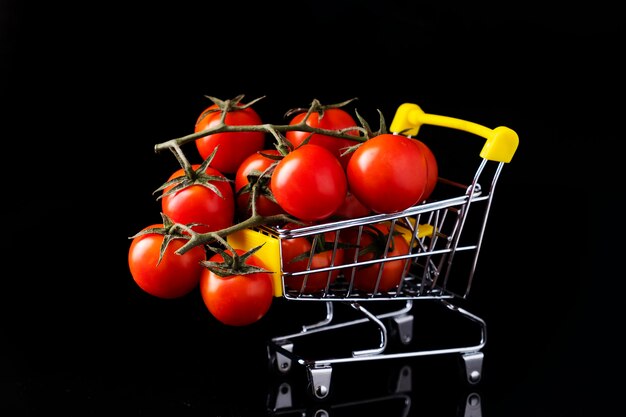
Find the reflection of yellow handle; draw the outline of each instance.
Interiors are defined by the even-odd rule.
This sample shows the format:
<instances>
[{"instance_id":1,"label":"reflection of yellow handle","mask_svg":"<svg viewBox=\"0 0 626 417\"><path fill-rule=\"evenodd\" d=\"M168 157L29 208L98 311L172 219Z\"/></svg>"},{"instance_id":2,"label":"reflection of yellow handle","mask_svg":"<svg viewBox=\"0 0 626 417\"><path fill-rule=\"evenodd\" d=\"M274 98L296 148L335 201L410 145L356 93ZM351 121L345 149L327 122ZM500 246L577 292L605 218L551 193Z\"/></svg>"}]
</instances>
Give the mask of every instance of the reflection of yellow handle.
<instances>
[{"instance_id":1,"label":"reflection of yellow handle","mask_svg":"<svg viewBox=\"0 0 626 417\"><path fill-rule=\"evenodd\" d=\"M413 136L417 135L420 127L424 124L434 125L462 130L485 138L486 142L481 151L480 156L485 159L501 162L510 162L516 150L519 143L519 139L517 133L510 128L502 126L491 129L475 123L455 118L424 113L418 105L410 103L404 103L399 106L390 127L391 132Z\"/></svg>"}]
</instances>

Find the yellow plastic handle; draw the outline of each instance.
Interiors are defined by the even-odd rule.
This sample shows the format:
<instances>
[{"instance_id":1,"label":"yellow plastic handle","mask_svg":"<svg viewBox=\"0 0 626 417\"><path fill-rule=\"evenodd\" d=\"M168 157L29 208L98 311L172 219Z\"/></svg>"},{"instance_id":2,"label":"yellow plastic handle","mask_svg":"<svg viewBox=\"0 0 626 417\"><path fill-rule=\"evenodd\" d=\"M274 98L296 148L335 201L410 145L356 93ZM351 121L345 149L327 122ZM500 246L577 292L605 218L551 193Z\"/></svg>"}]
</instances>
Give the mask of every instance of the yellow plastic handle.
<instances>
[{"instance_id":1,"label":"yellow plastic handle","mask_svg":"<svg viewBox=\"0 0 626 417\"><path fill-rule=\"evenodd\" d=\"M506 163L510 162L517 149L519 143L519 139L517 133L508 127L500 126L493 129L471 122L456 118L425 113L418 105L410 103L404 103L399 106L395 114L390 127L390 131L396 133L401 133L410 136L415 136L419 133L419 128L424 124L434 125L462 130L485 138L486 142L481 150L480 155L484 159Z\"/></svg>"}]
</instances>

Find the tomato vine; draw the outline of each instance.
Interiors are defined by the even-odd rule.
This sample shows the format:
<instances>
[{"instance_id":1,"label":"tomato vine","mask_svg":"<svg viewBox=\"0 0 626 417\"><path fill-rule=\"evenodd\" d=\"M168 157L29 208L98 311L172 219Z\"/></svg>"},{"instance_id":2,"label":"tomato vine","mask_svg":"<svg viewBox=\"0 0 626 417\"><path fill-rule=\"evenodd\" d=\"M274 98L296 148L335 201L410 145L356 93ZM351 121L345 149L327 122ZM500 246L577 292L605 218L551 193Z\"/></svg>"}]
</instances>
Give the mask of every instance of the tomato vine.
<instances>
[{"instance_id":1,"label":"tomato vine","mask_svg":"<svg viewBox=\"0 0 626 417\"><path fill-rule=\"evenodd\" d=\"M245 95L241 95L229 100L221 100L207 95L222 111L220 122L202 131L169 140L154 145L155 154L168 150L172 152L185 172L188 178L177 180L177 184L192 184L199 175L199 170L194 170L182 149L184 145L211 134L230 132L263 132L271 135L275 140L274 145L281 155L275 158L278 160L294 150L294 146L286 139L285 133L291 131L307 132L311 135L320 134L353 141L359 143L345 151L350 153L361 144L379 133L372 131L367 122L355 111L357 119L361 125L340 129L329 129L310 126L307 122L311 114L319 111L322 115L325 110L341 108L357 99L355 98L339 103L328 105L323 105L315 98L307 109L300 108L289 110L285 115L306 111L305 115L300 122L292 124L275 124L267 123L255 125L234 125L225 123L225 116L227 111L246 108L265 97L260 97L244 105L240 104ZM301 220L288 214L278 214L267 216L259 215L255 207L256 201L253 197L251 214L247 217L228 227L218 230L201 233L194 231L190 225L177 225L189 235L188 241L175 252L181 256L198 245L209 245L213 242L219 242L230 249L224 238L231 234L244 229L273 224L288 223L304 224ZM384 120L381 114L380 119L381 130L385 129ZM251 196L256 195L255 186L251 186ZM203 166L210 165L210 161L204 161ZM157 190L163 190L168 182ZM358 137L353 133L359 132ZM208 159L212 157L214 153Z\"/></svg>"}]
</instances>

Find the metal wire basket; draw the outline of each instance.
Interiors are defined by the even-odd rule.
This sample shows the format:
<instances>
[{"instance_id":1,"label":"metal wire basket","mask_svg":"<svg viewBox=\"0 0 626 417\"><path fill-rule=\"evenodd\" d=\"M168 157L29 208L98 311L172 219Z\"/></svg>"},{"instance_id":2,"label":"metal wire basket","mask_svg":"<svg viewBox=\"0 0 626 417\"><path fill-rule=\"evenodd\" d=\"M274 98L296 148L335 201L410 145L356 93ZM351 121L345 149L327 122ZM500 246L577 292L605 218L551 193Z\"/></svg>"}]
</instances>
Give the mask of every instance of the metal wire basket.
<instances>
[{"instance_id":1,"label":"metal wire basket","mask_svg":"<svg viewBox=\"0 0 626 417\"><path fill-rule=\"evenodd\" d=\"M274 272L275 296L293 302L325 303L326 316L318 322L304 326L297 332L272 338L268 346L270 360L280 372L288 372L294 362L306 368L312 395L323 400L329 393L333 364L347 362L457 353L463 358L468 383L475 384L481 379L483 355L481 351L486 343L486 323L481 318L458 306L453 302L469 297L497 182L505 164L511 161L519 142L517 134L509 128L502 126L491 129L478 124L455 118L424 113L417 104L405 103L398 107L390 128L391 133L415 137L424 124L448 128L478 136L486 140L477 158L473 174L464 181L450 179L440 175L435 192L429 199L400 212L375 215L293 228L263 226L259 228L243 230L230 235L227 240L235 248L249 249L263 244L259 254ZM282 243L288 240L331 233L335 237L332 259L336 259L343 237L350 236L354 245L358 246L367 228L381 224L388 226L390 239L393 233L400 233L409 245L409 252L399 256L385 254L375 259L361 260L356 256L318 269L310 264L302 271L286 272ZM467 345L430 349L389 349L389 337L397 335L402 346L410 346L414 332L414 303L421 300L432 300L454 314L470 321L478 327L478 342ZM306 340L310 335L366 324L378 328L377 346L352 351L342 355L314 352L302 353L295 341ZM402 263L404 272L398 285L391 289L380 290L382 272L388 262ZM358 269L376 264L380 266L377 281L373 289L363 290L354 285ZM347 305L359 315L355 319L336 321L335 305ZM313 275L326 274L326 284L314 291L309 288L308 279ZM298 277L299 286L288 285L289 279Z\"/></svg>"}]
</instances>

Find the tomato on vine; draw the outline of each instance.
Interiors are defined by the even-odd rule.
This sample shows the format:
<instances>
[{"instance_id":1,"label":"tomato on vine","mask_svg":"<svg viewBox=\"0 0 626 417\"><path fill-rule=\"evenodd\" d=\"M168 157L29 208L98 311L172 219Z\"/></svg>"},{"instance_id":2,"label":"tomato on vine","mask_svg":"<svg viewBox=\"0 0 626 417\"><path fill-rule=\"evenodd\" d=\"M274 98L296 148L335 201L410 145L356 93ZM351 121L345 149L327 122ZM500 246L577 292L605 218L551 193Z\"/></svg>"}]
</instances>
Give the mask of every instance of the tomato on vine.
<instances>
[{"instance_id":1,"label":"tomato on vine","mask_svg":"<svg viewBox=\"0 0 626 417\"><path fill-rule=\"evenodd\" d=\"M211 166L224 174L234 174L243 160L255 152L261 150L265 147L265 131L246 131L244 132L223 132L215 133L196 139L195 144L200 155L206 160L219 145L219 150L213 160ZM199 115L194 128L194 132L200 132L218 126L222 123L233 126L262 125L262 120L260 116L251 106L261 99L257 99L247 104L240 103L244 96L240 95L231 100L222 101L214 97L208 97L214 103L209 106Z\"/></svg>"},{"instance_id":2,"label":"tomato on vine","mask_svg":"<svg viewBox=\"0 0 626 417\"><path fill-rule=\"evenodd\" d=\"M346 263L363 262L379 259L405 255L409 254L410 249L408 243L400 233L395 232L390 236L391 232L389 226L383 222L363 227L360 240L358 242L358 248L352 249L346 249L345 259ZM398 287L408 267L406 258L397 260L358 265L354 267L346 267L345 272L346 280L350 281L354 276L353 288L369 293L380 292L388 292ZM358 228L352 228L347 231L351 241L356 243L358 239Z\"/></svg>"},{"instance_id":3,"label":"tomato on vine","mask_svg":"<svg viewBox=\"0 0 626 417\"><path fill-rule=\"evenodd\" d=\"M434 154L430 148L423 142L417 139L413 139L414 141L421 150L425 157L427 166L426 183L425 189L421 199L424 200L428 199L431 195L436 187L438 180L438 163L436 158Z\"/></svg>"},{"instance_id":4,"label":"tomato on vine","mask_svg":"<svg viewBox=\"0 0 626 417\"><path fill-rule=\"evenodd\" d=\"M401 135L382 133L362 143L353 153L346 171L350 191L355 195L357 199L376 213L395 213L406 209L421 201L428 181L426 159L422 150L413 139Z\"/></svg>"},{"instance_id":5,"label":"tomato on vine","mask_svg":"<svg viewBox=\"0 0 626 417\"><path fill-rule=\"evenodd\" d=\"M278 204L289 214L301 220L308 221L314 221L326 219L334 213L344 202L348 188L346 174L338 159L327 149L318 145L307 143L293 150L283 157L276 165L270 181L270 187Z\"/></svg>"},{"instance_id":6,"label":"tomato on vine","mask_svg":"<svg viewBox=\"0 0 626 417\"><path fill-rule=\"evenodd\" d=\"M189 293L197 287L200 279L203 268L201 262L206 260L206 253L203 246L195 246L182 255L174 253L186 243L189 236L174 232L172 228L173 223L163 214L163 223L150 225L144 228L138 233L131 237L132 241L128 253L128 264L133 279L140 288L147 293L160 298L169 299L181 297Z\"/></svg>"},{"instance_id":7,"label":"tomato on vine","mask_svg":"<svg viewBox=\"0 0 626 417\"><path fill-rule=\"evenodd\" d=\"M342 265L344 261L344 249L338 241L335 251L335 242L336 232L328 232L310 237L301 237L281 239L281 250L284 272L291 273ZM323 291L337 280L339 268L330 271L312 272L308 274L296 275L286 275L285 280L285 286L289 289L307 294L311 294ZM292 223L284 227L293 227Z\"/></svg>"},{"instance_id":8,"label":"tomato on vine","mask_svg":"<svg viewBox=\"0 0 626 417\"><path fill-rule=\"evenodd\" d=\"M306 125L320 129L341 131L345 130L344 134L359 136L359 131L356 129L349 129L358 125L350 113L342 108L352 100L334 105L327 106L323 106L315 99L310 109L294 109L287 112L287 117L292 116L288 125L296 125L302 123L306 120ZM285 133L285 137L294 147L298 147L308 139L308 143L319 145L331 151L339 160L345 169L352 154L343 154L345 149L353 146L359 143L359 141L327 135L319 133L313 133L304 131L290 130Z\"/></svg>"},{"instance_id":9,"label":"tomato on vine","mask_svg":"<svg viewBox=\"0 0 626 417\"><path fill-rule=\"evenodd\" d=\"M272 304L274 295L272 275L263 262L255 253L261 247L257 247L247 252L239 249L218 250L208 261L202 262L203 269L201 275L199 287L204 304L215 319L226 325L233 326L245 326L255 323L265 316Z\"/></svg>"},{"instance_id":10,"label":"tomato on vine","mask_svg":"<svg viewBox=\"0 0 626 417\"><path fill-rule=\"evenodd\" d=\"M161 200L162 211L174 222L189 226L198 233L204 233L223 229L230 226L234 223L235 211L235 202L233 189L229 179L223 174L211 166L211 156L201 164L193 164L188 172L182 167L170 175L169 180L154 192L162 191L162 194L157 198Z\"/></svg>"},{"instance_id":11,"label":"tomato on vine","mask_svg":"<svg viewBox=\"0 0 626 417\"><path fill-rule=\"evenodd\" d=\"M331 217L338 220L359 218L367 216L372 214L372 210L361 202L355 197L353 193L348 190L343 204L335 211Z\"/></svg>"},{"instance_id":12,"label":"tomato on vine","mask_svg":"<svg viewBox=\"0 0 626 417\"><path fill-rule=\"evenodd\" d=\"M251 192L255 189L256 200L255 201L257 213L263 216L269 216L279 214L284 214L285 212L276 201L271 191L270 184L271 173L269 170L272 165L277 162L272 156L280 157L281 153L275 149L268 149L256 152L247 157L240 165L235 176L235 184L236 202L238 214L243 217L251 215Z\"/></svg>"}]
</instances>

